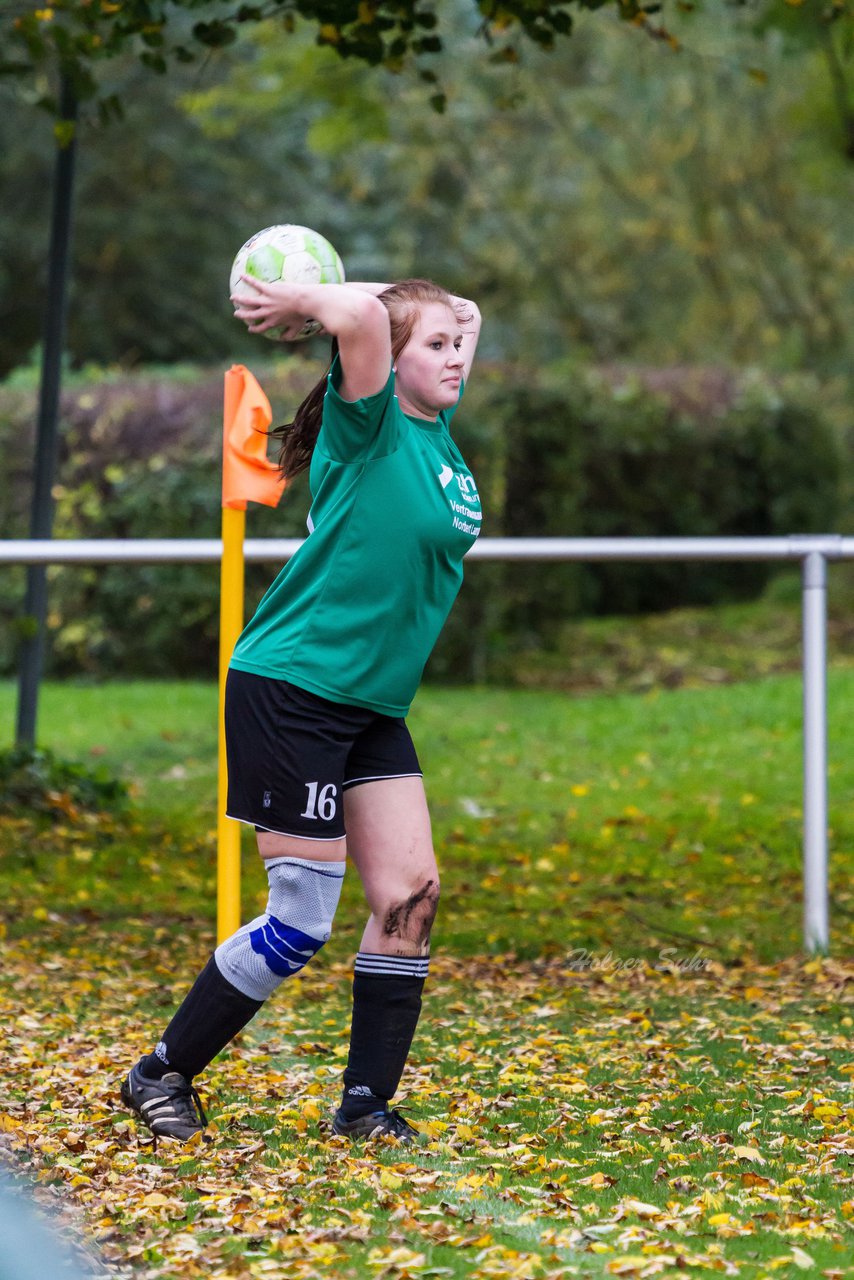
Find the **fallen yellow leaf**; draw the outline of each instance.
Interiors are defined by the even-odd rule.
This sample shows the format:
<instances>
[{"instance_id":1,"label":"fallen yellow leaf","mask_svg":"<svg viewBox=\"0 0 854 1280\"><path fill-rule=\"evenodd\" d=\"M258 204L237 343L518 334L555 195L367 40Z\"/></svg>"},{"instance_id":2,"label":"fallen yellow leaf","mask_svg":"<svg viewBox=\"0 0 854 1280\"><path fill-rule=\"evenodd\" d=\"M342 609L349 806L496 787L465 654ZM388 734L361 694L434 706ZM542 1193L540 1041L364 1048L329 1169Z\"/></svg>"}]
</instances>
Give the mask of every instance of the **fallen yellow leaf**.
<instances>
[{"instance_id":1,"label":"fallen yellow leaf","mask_svg":"<svg viewBox=\"0 0 854 1280\"><path fill-rule=\"evenodd\" d=\"M615 1275L628 1275L637 1273L647 1267L651 1261L648 1256L638 1254L636 1255L626 1255L608 1262L605 1269L609 1273Z\"/></svg>"},{"instance_id":2,"label":"fallen yellow leaf","mask_svg":"<svg viewBox=\"0 0 854 1280\"><path fill-rule=\"evenodd\" d=\"M749 1146L735 1146L733 1149L733 1154L740 1159L748 1159L760 1164L767 1163L757 1148Z\"/></svg>"},{"instance_id":3,"label":"fallen yellow leaf","mask_svg":"<svg viewBox=\"0 0 854 1280\"><path fill-rule=\"evenodd\" d=\"M621 1202L622 1206L627 1213L632 1213L644 1218L652 1218L661 1216L662 1211L659 1207L633 1199L629 1199Z\"/></svg>"}]
</instances>

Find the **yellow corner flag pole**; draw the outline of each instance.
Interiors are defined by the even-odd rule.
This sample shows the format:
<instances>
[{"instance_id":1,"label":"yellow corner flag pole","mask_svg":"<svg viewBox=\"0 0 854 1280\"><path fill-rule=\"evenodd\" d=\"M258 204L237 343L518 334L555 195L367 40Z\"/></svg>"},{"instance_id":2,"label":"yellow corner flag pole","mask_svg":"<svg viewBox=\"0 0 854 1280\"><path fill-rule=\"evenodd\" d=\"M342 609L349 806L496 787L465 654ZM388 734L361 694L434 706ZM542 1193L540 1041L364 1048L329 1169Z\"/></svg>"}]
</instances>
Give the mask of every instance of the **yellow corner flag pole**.
<instances>
[{"instance_id":1,"label":"yellow corner flag pole","mask_svg":"<svg viewBox=\"0 0 854 1280\"><path fill-rule=\"evenodd\" d=\"M240 823L226 817L227 783L224 719L225 684L228 667L234 647L243 627L244 567L243 545L245 530L245 511L224 507L222 511L222 532L223 550L221 566L218 739L217 912L217 942L222 942L240 927Z\"/></svg>"},{"instance_id":2,"label":"yellow corner flag pole","mask_svg":"<svg viewBox=\"0 0 854 1280\"><path fill-rule=\"evenodd\" d=\"M270 403L254 376L243 365L235 365L225 373L223 423L222 532L219 668L217 870L217 942L222 942L240 927L240 823L226 817L228 783L224 720L226 678L233 651L243 627L245 510L248 501L276 507L285 484L277 465L266 458L267 430L271 421Z\"/></svg>"}]
</instances>

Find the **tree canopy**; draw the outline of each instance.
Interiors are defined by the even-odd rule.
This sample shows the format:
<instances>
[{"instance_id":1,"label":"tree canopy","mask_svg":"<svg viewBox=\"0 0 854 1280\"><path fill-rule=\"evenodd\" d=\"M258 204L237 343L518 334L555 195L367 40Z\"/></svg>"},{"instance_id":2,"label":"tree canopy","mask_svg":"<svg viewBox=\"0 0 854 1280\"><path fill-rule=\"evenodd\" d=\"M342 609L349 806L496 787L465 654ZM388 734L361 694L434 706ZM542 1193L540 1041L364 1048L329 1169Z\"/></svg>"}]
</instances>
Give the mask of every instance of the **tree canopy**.
<instances>
[{"instance_id":1,"label":"tree canopy","mask_svg":"<svg viewBox=\"0 0 854 1280\"><path fill-rule=\"evenodd\" d=\"M493 62L515 62L523 45L550 49L573 32L575 22L583 11L609 10L677 50L681 43L672 23L704 10L708 0L668 0L642 0L464 0L464 5L436 5L430 0L4 0L0 21L0 77L24 79L36 87L37 102L60 115L62 111L58 86L63 79L76 100L94 100L103 119L122 115L122 95L110 86L109 61L130 52L151 71L163 74L175 63L187 63L236 41L240 29L275 20L286 35L307 24L319 45L331 46L341 57L399 72L406 65L415 66L422 80L437 87L430 100L435 110L444 110L445 98L432 59L463 36L477 34ZM821 48L833 79L837 113L844 122L848 157L854 159L854 100L849 71L854 43L854 0L731 0L730 9L741 20L745 13L758 34L774 27L790 45Z\"/></svg>"},{"instance_id":2,"label":"tree canopy","mask_svg":"<svg viewBox=\"0 0 854 1280\"><path fill-rule=\"evenodd\" d=\"M234 322L226 288L232 255L251 233L272 222L293 221L317 228L337 245L352 278L382 279L426 272L490 309L484 350L496 358L543 363L583 348L597 361L729 362L842 376L849 367L854 310L852 174L825 56L817 45L791 58L778 31L757 40L745 9L738 25L726 0L704 0L704 10L675 28L680 54L618 19L614 10L578 15L573 35L551 53L529 45L515 64L482 59L477 33L461 34L434 59L448 109L438 116L425 103L431 87L317 46L308 24L284 39L278 22L252 25L200 74L195 66L175 67L152 94L152 76L129 52L113 61L109 80L127 106L121 128L88 128L80 151L68 349L72 366L258 358L274 352ZM53 140L50 123L9 87L0 93L0 152L6 189L15 194L0 213L0 377L36 359L45 271Z\"/></svg>"},{"instance_id":3,"label":"tree canopy","mask_svg":"<svg viewBox=\"0 0 854 1280\"><path fill-rule=\"evenodd\" d=\"M438 10L427 0L180 0L45 0L10 0L0 20L0 34L7 52L0 62L0 74L37 77L58 67L73 83L78 98L98 98L104 112L120 111L120 98L104 90L104 62L132 49L147 68L163 74L172 62L191 62L205 51L233 43L241 26L277 18L286 31L293 31L300 18L315 28L317 43L331 46L342 56L396 70L407 60L418 62L421 76L431 82L436 74L423 62L459 34L459 13L452 5ZM573 29L573 11L612 8L628 21L645 25L661 9L660 0L469 0L470 20L497 59L514 59L514 38L520 35L547 49ZM57 105L46 88L41 97L47 106Z\"/></svg>"},{"instance_id":4,"label":"tree canopy","mask_svg":"<svg viewBox=\"0 0 854 1280\"><path fill-rule=\"evenodd\" d=\"M517 62L523 47L553 49L561 37L568 37L584 11L608 10L676 50L682 46L678 29L686 15L703 14L709 0L463 0L462 4L435 5L432 0L4 0L0 19L0 77L26 82L39 104L61 116L61 81L77 101L94 100L103 119L122 116L122 95L111 83L110 62L130 53L152 72L163 74L177 63L191 63L236 41L240 30L275 21L285 35L301 27L311 30L317 44L330 47L343 58L396 71L413 66L422 80L435 87L430 102L438 112L445 108L445 94L435 67L435 56L464 37L478 36L488 62ZM745 17L759 35L773 28L789 46L821 50L834 85L836 115L843 121L847 157L854 159L854 96L850 70L854 40L854 0L731 0L729 11L742 26Z\"/></svg>"}]
</instances>

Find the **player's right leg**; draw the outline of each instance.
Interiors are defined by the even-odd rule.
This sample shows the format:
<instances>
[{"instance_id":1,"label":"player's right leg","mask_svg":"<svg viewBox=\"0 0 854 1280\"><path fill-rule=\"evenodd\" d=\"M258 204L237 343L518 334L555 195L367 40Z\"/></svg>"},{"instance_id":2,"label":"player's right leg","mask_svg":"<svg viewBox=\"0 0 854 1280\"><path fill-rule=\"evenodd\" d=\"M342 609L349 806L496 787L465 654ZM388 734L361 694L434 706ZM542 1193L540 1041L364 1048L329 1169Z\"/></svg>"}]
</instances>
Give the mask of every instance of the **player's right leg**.
<instances>
[{"instance_id":1,"label":"player's right leg","mask_svg":"<svg viewBox=\"0 0 854 1280\"><path fill-rule=\"evenodd\" d=\"M312 841L301 844L279 837L279 856L265 859L270 890L265 911L217 947L152 1051L141 1059L122 1084L121 1099L157 1135L187 1140L207 1124L193 1081L240 1032L285 979L300 970L328 940L343 881L345 850L344 839L317 848Z\"/></svg>"},{"instance_id":2,"label":"player's right leg","mask_svg":"<svg viewBox=\"0 0 854 1280\"><path fill-rule=\"evenodd\" d=\"M281 682L230 672L226 707L229 754L229 814L255 826L268 877L269 895L264 912L218 946L152 1051L141 1059L122 1084L121 1098L155 1134L187 1140L207 1122L192 1082L254 1016L283 980L303 967L328 940L341 891L346 857L341 791L344 763L349 746L348 731L328 723L330 706Z\"/></svg>"}]
</instances>

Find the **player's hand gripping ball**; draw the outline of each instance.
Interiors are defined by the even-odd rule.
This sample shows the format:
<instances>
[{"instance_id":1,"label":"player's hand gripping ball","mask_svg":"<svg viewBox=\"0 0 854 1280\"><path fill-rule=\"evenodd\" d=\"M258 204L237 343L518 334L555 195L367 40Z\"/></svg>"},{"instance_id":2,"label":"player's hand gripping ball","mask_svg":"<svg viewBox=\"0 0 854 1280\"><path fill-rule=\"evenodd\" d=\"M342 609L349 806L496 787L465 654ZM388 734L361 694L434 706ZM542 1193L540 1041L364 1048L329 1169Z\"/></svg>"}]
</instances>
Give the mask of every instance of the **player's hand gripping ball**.
<instances>
[{"instance_id":1,"label":"player's hand gripping ball","mask_svg":"<svg viewBox=\"0 0 854 1280\"><path fill-rule=\"evenodd\" d=\"M306 227L290 224L281 224L266 228L253 235L239 250L233 262L230 277L230 293L250 286L240 278L245 275L270 283L343 283L345 279L343 264L335 249L323 236ZM295 340L301 340L319 332L321 327L317 321L309 320ZM262 335L273 340L280 340L282 329L270 329Z\"/></svg>"}]
</instances>

